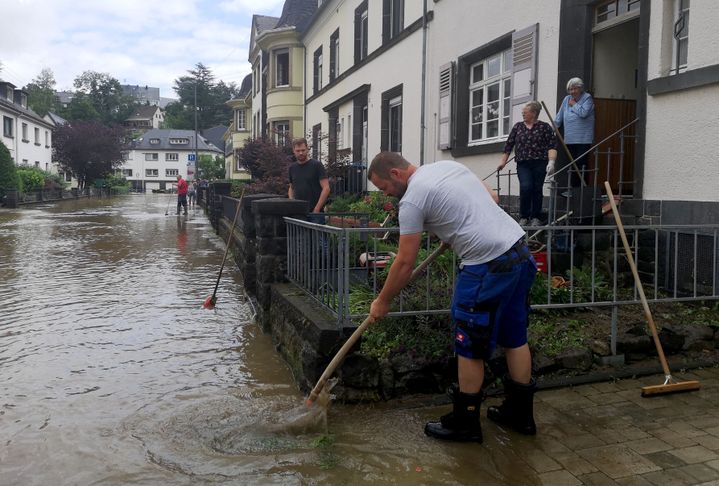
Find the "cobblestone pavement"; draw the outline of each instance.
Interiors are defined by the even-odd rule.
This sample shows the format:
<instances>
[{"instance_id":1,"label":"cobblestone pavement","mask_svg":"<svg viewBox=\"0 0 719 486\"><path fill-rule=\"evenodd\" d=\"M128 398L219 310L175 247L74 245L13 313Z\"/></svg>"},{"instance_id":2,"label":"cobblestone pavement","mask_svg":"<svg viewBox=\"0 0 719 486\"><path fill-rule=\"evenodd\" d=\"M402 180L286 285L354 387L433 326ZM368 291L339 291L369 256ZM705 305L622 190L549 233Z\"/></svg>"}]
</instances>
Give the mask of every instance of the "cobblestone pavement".
<instances>
[{"instance_id":1,"label":"cobblestone pavement","mask_svg":"<svg viewBox=\"0 0 719 486\"><path fill-rule=\"evenodd\" d=\"M537 392L535 399L535 416L539 431L537 437L520 439L513 435L512 447L536 474L540 484L553 485L719 485L719 369L714 368L674 374L677 381L695 379L700 381L701 391L642 398L639 393L642 386L661 384L664 377L660 375ZM500 398L487 400L489 405L500 403Z\"/></svg>"}]
</instances>

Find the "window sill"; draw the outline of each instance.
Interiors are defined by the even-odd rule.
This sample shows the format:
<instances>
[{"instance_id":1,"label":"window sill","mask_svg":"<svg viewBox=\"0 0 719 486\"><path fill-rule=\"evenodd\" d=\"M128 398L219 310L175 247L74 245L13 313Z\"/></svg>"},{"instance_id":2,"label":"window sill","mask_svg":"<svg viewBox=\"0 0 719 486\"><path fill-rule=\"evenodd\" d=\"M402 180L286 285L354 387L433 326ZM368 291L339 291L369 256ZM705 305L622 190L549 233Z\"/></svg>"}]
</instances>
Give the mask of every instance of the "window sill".
<instances>
[{"instance_id":1,"label":"window sill","mask_svg":"<svg viewBox=\"0 0 719 486\"><path fill-rule=\"evenodd\" d=\"M24 143L28 143L31 142L27 139L22 139L20 140Z\"/></svg>"},{"instance_id":2,"label":"window sill","mask_svg":"<svg viewBox=\"0 0 719 486\"><path fill-rule=\"evenodd\" d=\"M41 146L41 144L39 143L34 143L35 146Z\"/></svg>"},{"instance_id":3,"label":"window sill","mask_svg":"<svg viewBox=\"0 0 719 486\"><path fill-rule=\"evenodd\" d=\"M680 73L653 79L647 82L647 93L652 96L684 90L719 83L719 64L716 64L700 68L688 70Z\"/></svg>"},{"instance_id":4,"label":"window sill","mask_svg":"<svg viewBox=\"0 0 719 486\"><path fill-rule=\"evenodd\" d=\"M502 152L505 145L505 141L496 141L479 145L465 146L459 146L451 149L451 153L453 157L459 157L475 155L494 154L498 154Z\"/></svg>"}]
</instances>

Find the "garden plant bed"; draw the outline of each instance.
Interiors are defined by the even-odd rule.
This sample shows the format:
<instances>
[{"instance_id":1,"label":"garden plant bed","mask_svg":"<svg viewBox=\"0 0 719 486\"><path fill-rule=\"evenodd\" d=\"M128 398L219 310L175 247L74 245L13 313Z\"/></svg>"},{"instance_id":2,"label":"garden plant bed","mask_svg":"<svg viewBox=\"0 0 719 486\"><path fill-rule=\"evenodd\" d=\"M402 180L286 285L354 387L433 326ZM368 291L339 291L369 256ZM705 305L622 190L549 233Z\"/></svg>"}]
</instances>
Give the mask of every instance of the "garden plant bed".
<instances>
[{"instance_id":1,"label":"garden plant bed","mask_svg":"<svg viewBox=\"0 0 719 486\"><path fill-rule=\"evenodd\" d=\"M617 355L613 356L610 348L611 308L584 309L572 311L545 310L533 312L530 318L529 340L533 355L533 367L541 388L561 386L647 374L659 373L658 384L663 378L656 351L640 305L629 305L618 308ZM395 398L416 393L441 393L456 380L456 365L453 357L451 324L447 316L430 319L405 317L385 320L374 325L364 336L360 352L342 373L348 387L339 386L336 390L343 399L350 401ZM711 365L719 361L719 332L719 306L716 302L682 303L651 305L663 347L674 373L686 368ZM506 372L506 364L499 349L487 366L485 384L490 394L501 392L500 379ZM369 383L378 385L373 392L369 390ZM368 386L364 393L362 383Z\"/></svg>"}]
</instances>

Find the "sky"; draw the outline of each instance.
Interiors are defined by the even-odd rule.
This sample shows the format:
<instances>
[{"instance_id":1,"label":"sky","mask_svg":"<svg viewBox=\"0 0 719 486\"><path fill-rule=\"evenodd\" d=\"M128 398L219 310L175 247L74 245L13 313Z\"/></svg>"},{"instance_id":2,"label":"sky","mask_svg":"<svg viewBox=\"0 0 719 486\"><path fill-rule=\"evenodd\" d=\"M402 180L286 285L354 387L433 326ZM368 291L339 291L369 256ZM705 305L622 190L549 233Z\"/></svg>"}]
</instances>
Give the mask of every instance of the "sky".
<instances>
[{"instance_id":1,"label":"sky","mask_svg":"<svg viewBox=\"0 0 719 486\"><path fill-rule=\"evenodd\" d=\"M284 0L2 0L0 38L0 78L21 87L32 81L44 67L54 72L57 90L72 90L74 78L88 70L111 74L123 84L146 85L159 88L162 97L177 97L172 88L174 80L184 75L199 62L210 68L216 79L239 84L251 68L247 60L252 14L280 16Z\"/></svg>"}]
</instances>

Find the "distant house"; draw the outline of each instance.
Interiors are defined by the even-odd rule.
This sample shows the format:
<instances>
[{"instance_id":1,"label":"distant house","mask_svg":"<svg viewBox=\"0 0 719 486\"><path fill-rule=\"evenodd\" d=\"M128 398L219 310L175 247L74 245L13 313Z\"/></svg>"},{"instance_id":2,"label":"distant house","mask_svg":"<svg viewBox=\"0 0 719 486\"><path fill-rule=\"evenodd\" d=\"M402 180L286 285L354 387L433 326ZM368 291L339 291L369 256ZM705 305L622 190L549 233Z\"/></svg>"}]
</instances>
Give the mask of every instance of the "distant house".
<instances>
[{"instance_id":1,"label":"distant house","mask_svg":"<svg viewBox=\"0 0 719 486\"><path fill-rule=\"evenodd\" d=\"M315 0L286 0L280 19L258 15L253 16L248 60L252 65L252 132L254 137L268 136L280 144L288 143L290 138L304 136L305 131L304 116L304 94L307 90L304 83L304 59L311 54L306 54L301 38L316 11L319 2Z\"/></svg>"},{"instance_id":2,"label":"distant house","mask_svg":"<svg viewBox=\"0 0 719 486\"><path fill-rule=\"evenodd\" d=\"M176 182L176 176L180 175L189 180L194 179L194 162L195 156L209 155L214 156L223 155L222 151L198 134L197 139L197 151L195 147L195 132L191 130L159 129L150 129L140 138L133 141L123 154L124 164L117 172L128 180L134 190L143 191L157 189L165 190L170 188L172 183Z\"/></svg>"},{"instance_id":3,"label":"distant house","mask_svg":"<svg viewBox=\"0 0 719 486\"><path fill-rule=\"evenodd\" d=\"M160 106L161 102L160 91L159 87L154 87L135 85L121 85L122 90L124 95L131 96L136 99L139 104L147 104L155 106Z\"/></svg>"},{"instance_id":4,"label":"distant house","mask_svg":"<svg viewBox=\"0 0 719 486\"><path fill-rule=\"evenodd\" d=\"M164 112L158 105L143 105L141 106L137 106L131 115L123 121L123 126L133 129L143 130L147 130L155 128L163 128L164 120Z\"/></svg>"},{"instance_id":5,"label":"distant house","mask_svg":"<svg viewBox=\"0 0 719 486\"><path fill-rule=\"evenodd\" d=\"M2 118L2 132L0 139L9 150L16 165L33 166L50 172L52 168L51 149L53 125L41 117L27 106L28 95L24 90L16 88L13 84L0 80L0 118Z\"/></svg>"},{"instance_id":6,"label":"distant house","mask_svg":"<svg viewBox=\"0 0 719 486\"><path fill-rule=\"evenodd\" d=\"M71 102L75 95L75 93L71 91L56 91L56 97L58 101L62 108L67 108Z\"/></svg>"},{"instance_id":7,"label":"distant house","mask_svg":"<svg viewBox=\"0 0 719 486\"><path fill-rule=\"evenodd\" d=\"M68 172L64 172L54 160L51 163L49 172L56 173L67 183L72 187L77 187L77 180ZM53 130L60 126L68 124L67 120L57 114L52 112L49 112L42 118L53 126Z\"/></svg>"},{"instance_id":8,"label":"distant house","mask_svg":"<svg viewBox=\"0 0 719 486\"><path fill-rule=\"evenodd\" d=\"M249 74L243 79L238 96L225 103L233 109L233 120L225 135L225 170L227 179L246 179L250 178L249 173L239 159L237 152L251 136L252 130L251 119L252 74Z\"/></svg>"}]
</instances>

